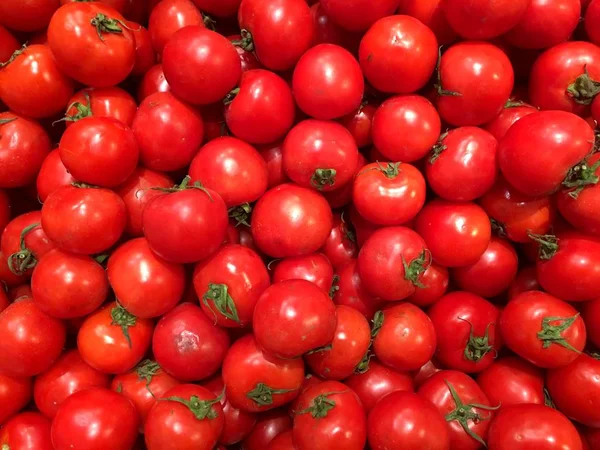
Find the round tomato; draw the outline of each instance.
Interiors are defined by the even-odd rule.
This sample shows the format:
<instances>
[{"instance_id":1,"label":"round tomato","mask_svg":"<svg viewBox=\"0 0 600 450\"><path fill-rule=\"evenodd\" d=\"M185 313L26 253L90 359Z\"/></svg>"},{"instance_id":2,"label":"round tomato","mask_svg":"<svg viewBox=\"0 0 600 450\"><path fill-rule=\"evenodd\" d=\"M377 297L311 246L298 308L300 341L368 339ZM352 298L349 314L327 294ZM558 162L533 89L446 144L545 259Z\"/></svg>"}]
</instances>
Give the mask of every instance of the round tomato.
<instances>
[{"instance_id":1,"label":"round tomato","mask_svg":"<svg viewBox=\"0 0 600 450\"><path fill-rule=\"evenodd\" d=\"M401 0L398 12L400 14L405 14L416 18L431 29L436 35L439 45L446 45L456 40L457 36L456 32L450 27L443 10L441 0Z\"/></svg>"},{"instance_id":2,"label":"round tomato","mask_svg":"<svg viewBox=\"0 0 600 450\"><path fill-rule=\"evenodd\" d=\"M157 92L170 92L170 87L165 78L162 67L162 64L156 64L147 71L139 82L137 93L137 99L140 104L146 97Z\"/></svg>"},{"instance_id":3,"label":"round tomato","mask_svg":"<svg viewBox=\"0 0 600 450\"><path fill-rule=\"evenodd\" d=\"M5 423L0 433L0 445L5 448L20 450L54 450L51 440L51 423L49 419L38 413L32 412L25 412L15 416L10 420Z\"/></svg>"},{"instance_id":4,"label":"round tomato","mask_svg":"<svg viewBox=\"0 0 600 450\"><path fill-rule=\"evenodd\" d=\"M275 262L272 279L273 283L287 280L298 279L309 281L318 286L327 293L332 287L333 279L334 275L332 266L327 257L320 253L313 254L287 258ZM269 268L272 268L270 263Z\"/></svg>"},{"instance_id":5,"label":"round tomato","mask_svg":"<svg viewBox=\"0 0 600 450\"><path fill-rule=\"evenodd\" d=\"M295 445L293 438L293 431L285 431L276 436L269 444L266 448L266 450L296 450L297 448Z\"/></svg>"},{"instance_id":6,"label":"round tomato","mask_svg":"<svg viewBox=\"0 0 600 450\"><path fill-rule=\"evenodd\" d=\"M333 299L335 304L348 306L358 311L368 319L371 320L381 305L381 301L368 291L359 275L356 259L352 259L347 263L339 268L336 274L338 278L333 289Z\"/></svg>"},{"instance_id":7,"label":"round tomato","mask_svg":"<svg viewBox=\"0 0 600 450\"><path fill-rule=\"evenodd\" d=\"M59 0L29 0L25 2L18 0L10 0L2 2L0 6L0 23L11 29L26 32L36 31L44 29L48 24L54 13L60 5Z\"/></svg>"},{"instance_id":8,"label":"round tomato","mask_svg":"<svg viewBox=\"0 0 600 450\"><path fill-rule=\"evenodd\" d=\"M43 162L37 176L36 186L39 200L43 203L50 194L61 187L70 185L76 181L66 168L63 163L60 157L59 150L55 149L50 152L43 161Z\"/></svg>"},{"instance_id":9,"label":"round tomato","mask_svg":"<svg viewBox=\"0 0 600 450\"><path fill-rule=\"evenodd\" d=\"M279 435L287 432L292 433L292 420L285 409L279 409L268 411L258 416L257 422L253 430L244 440L242 444L244 450L263 450Z\"/></svg>"},{"instance_id":10,"label":"round tomato","mask_svg":"<svg viewBox=\"0 0 600 450\"><path fill-rule=\"evenodd\" d=\"M181 29L188 26L197 26L204 27L204 22L202 14L191 0L160 0L150 12L148 28L150 35L153 49L158 55L162 55L165 45L176 32Z\"/></svg>"},{"instance_id":11,"label":"round tomato","mask_svg":"<svg viewBox=\"0 0 600 450\"><path fill-rule=\"evenodd\" d=\"M19 42L13 34L2 25L0 23L0 61L3 63L9 60L15 51L17 51L21 46Z\"/></svg>"},{"instance_id":12,"label":"round tomato","mask_svg":"<svg viewBox=\"0 0 600 450\"><path fill-rule=\"evenodd\" d=\"M123 89L116 87L106 87L104 88L89 88L78 91L69 101L69 106L66 111L64 119L67 129L71 126L73 122L92 116L97 117L110 117L118 120L127 126L131 126L137 109L137 104L131 95Z\"/></svg>"},{"instance_id":13,"label":"round tomato","mask_svg":"<svg viewBox=\"0 0 600 450\"><path fill-rule=\"evenodd\" d=\"M153 66L156 61L155 54L152 45L151 36L149 32L146 28L135 22L127 21L127 25L134 36L135 46L135 63L133 68L131 74L137 76L143 75Z\"/></svg>"},{"instance_id":14,"label":"round tomato","mask_svg":"<svg viewBox=\"0 0 600 450\"><path fill-rule=\"evenodd\" d=\"M355 111L340 119L340 121L350 132L354 138L356 143L359 148L362 148L372 144L372 124L374 115L377 109L376 105L363 98L363 101Z\"/></svg>"},{"instance_id":15,"label":"round tomato","mask_svg":"<svg viewBox=\"0 0 600 450\"><path fill-rule=\"evenodd\" d=\"M585 322L589 341L595 346L600 348L600 327L597 325L600 324L600 299L596 299L591 301L583 303L581 311L584 322Z\"/></svg>"},{"instance_id":16,"label":"round tomato","mask_svg":"<svg viewBox=\"0 0 600 450\"><path fill-rule=\"evenodd\" d=\"M422 286L417 288L414 294L408 297L407 301L423 308L431 305L438 301L445 294L448 289L449 283L449 272L447 268L436 263L432 262L419 279Z\"/></svg>"},{"instance_id":17,"label":"round tomato","mask_svg":"<svg viewBox=\"0 0 600 450\"><path fill-rule=\"evenodd\" d=\"M500 113L500 114L483 127L484 129L491 133L498 141L503 138L510 127L521 118L537 111L537 109L530 105L520 102L514 102L509 99Z\"/></svg>"},{"instance_id":18,"label":"round tomato","mask_svg":"<svg viewBox=\"0 0 600 450\"><path fill-rule=\"evenodd\" d=\"M326 15L341 27L348 30L356 32L363 32L366 30L379 19L393 14L398 5L398 0L384 0L373 3L368 0L353 0L349 1L335 0L321 0L320 3Z\"/></svg>"},{"instance_id":19,"label":"round tomato","mask_svg":"<svg viewBox=\"0 0 600 450\"><path fill-rule=\"evenodd\" d=\"M592 0L585 11L584 22L585 30L590 41L596 45L600 45L600 34L598 28L594 25L597 25L600 20L600 2Z\"/></svg>"},{"instance_id":20,"label":"round tomato","mask_svg":"<svg viewBox=\"0 0 600 450\"><path fill-rule=\"evenodd\" d=\"M521 293L526 291L535 290L542 290L537 279L536 266L526 266L521 268L516 277L509 288L508 293L508 298L509 300L515 297Z\"/></svg>"},{"instance_id":21,"label":"round tomato","mask_svg":"<svg viewBox=\"0 0 600 450\"><path fill-rule=\"evenodd\" d=\"M13 377L0 373L0 399L2 402L3 407L0 413L0 424L4 424L12 416L16 414L29 403L32 395L32 380L28 377Z\"/></svg>"}]
</instances>

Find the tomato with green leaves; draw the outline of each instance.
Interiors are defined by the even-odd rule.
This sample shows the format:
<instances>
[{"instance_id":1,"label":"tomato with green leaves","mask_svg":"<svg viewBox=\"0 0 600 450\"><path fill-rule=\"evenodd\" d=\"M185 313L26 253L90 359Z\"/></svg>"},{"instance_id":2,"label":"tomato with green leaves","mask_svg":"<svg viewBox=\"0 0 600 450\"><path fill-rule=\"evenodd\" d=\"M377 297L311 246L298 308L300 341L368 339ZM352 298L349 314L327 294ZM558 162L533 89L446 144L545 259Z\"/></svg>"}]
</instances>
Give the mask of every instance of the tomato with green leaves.
<instances>
[{"instance_id":1,"label":"tomato with green leaves","mask_svg":"<svg viewBox=\"0 0 600 450\"><path fill-rule=\"evenodd\" d=\"M137 108L137 104L133 97L126 91L118 87L113 86L102 88L87 88L79 91L73 95L69 101L69 105L66 110L64 120L68 129L73 123L90 116L97 117L111 117L121 122L130 127L133 121Z\"/></svg>"}]
</instances>

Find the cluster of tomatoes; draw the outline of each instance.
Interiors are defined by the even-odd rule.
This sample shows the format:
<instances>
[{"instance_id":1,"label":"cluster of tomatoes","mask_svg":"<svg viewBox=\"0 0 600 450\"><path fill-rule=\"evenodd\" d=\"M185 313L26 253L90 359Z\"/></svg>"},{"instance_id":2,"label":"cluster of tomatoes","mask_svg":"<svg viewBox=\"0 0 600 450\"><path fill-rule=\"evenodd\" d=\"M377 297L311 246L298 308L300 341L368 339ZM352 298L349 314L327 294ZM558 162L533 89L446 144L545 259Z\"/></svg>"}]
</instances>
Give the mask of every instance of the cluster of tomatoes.
<instances>
[{"instance_id":1,"label":"cluster of tomatoes","mask_svg":"<svg viewBox=\"0 0 600 450\"><path fill-rule=\"evenodd\" d=\"M479 450L600 450L600 313L600 153L596 153L596 126L600 116L600 0L0 0L0 361L0 446L2 450Z\"/></svg>"}]
</instances>

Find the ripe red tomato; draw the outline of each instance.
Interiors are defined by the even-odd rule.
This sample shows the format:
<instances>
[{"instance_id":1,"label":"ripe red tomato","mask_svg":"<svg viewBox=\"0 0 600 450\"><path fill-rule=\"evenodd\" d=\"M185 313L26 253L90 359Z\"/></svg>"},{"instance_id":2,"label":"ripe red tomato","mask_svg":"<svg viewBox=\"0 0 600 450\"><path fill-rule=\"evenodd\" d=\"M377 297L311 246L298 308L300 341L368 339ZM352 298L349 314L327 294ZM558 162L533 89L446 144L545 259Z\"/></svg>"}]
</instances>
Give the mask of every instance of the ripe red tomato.
<instances>
[{"instance_id":1,"label":"ripe red tomato","mask_svg":"<svg viewBox=\"0 0 600 450\"><path fill-rule=\"evenodd\" d=\"M384 450L392 448L402 448L408 450L421 450L425 448L432 450L450 450L450 435L448 425L436 407L429 401L411 392L398 391L389 394L382 398L368 414L368 442L372 450Z\"/></svg>"},{"instance_id":2,"label":"ripe red tomato","mask_svg":"<svg viewBox=\"0 0 600 450\"><path fill-rule=\"evenodd\" d=\"M592 0L587 7L586 11L585 9L584 22L585 30L590 41L596 45L600 45L600 34L598 28L594 25L598 23L600 19L600 2Z\"/></svg>"},{"instance_id":3,"label":"ripe red tomato","mask_svg":"<svg viewBox=\"0 0 600 450\"><path fill-rule=\"evenodd\" d=\"M0 371L5 375L13 377L29 377L45 372L59 356L64 346L66 338L66 332L64 324L59 320L44 313L31 298L24 298L8 306L0 315L0 332L4 338L0 341Z\"/></svg>"},{"instance_id":4,"label":"ripe red tomato","mask_svg":"<svg viewBox=\"0 0 600 450\"><path fill-rule=\"evenodd\" d=\"M509 300L515 297L521 293L526 291L535 290L542 290L537 279L536 266L526 266L521 268L513 282L509 288L508 293L508 298Z\"/></svg>"},{"instance_id":5,"label":"ripe red tomato","mask_svg":"<svg viewBox=\"0 0 600 450\"><path fill-rule=\"evenodd\" d=\"M457 39L457 33L450 27L443 10L441 0L400 0L400 5L398 11L399 14L405 14L416 18L431 29L435 34L438 41L439 45L446 45L451 43Z\"/></svg>"},{"instance_id":6,"label":"ripe red tomato","mask_svg":"<svg viewBox=\"0 0 600 450\"><path fill-rule=\"evenodd\" d=\"M426 204L417 217L415 224L415 230L424 240L434 260L441 265L448 267L458 267L473 264L483 255L489 244L491 237L491 227L488 216L482 208L473 203L466 203L450 202L437 199Z\"/></svg>"},{"instance_id":7,"label":"ripe red tomato","mask_svg":"<svg viewBox=\"0 0 600 450\"><path fill-rule=\"evenodd\" d=\"M258 69L246 71L242 74L239 86L230 92L224 101L225 105L224 115L227 126L233 135L251 144L268 144L284 137L293 124L296 110L291 90L286 81L274 73L266 70Z\"/></svg>"},{"instance_id":8,"label":"ripe red tomato","mask_svg":"<svg viewBox=\"0 0 600 450\"><path fill-rule=\"evenodd\" d=\"M262 450L268 447L270 443L279 435L292 432L292 420L285 409L276 409L278 410L268 411L259 415L256 425L250 434L246 437L242 443L244 450ZM295 449L286 449L293 450Z\"/></svg>"},{"instance_id":9,"label":"ripe red tomato","mask_svg":"<svg viewBox=\"0 0 600 450\"><path fill-rule=\"evenodd\" d=\"M335 304L348 306L361 312L368 320L372 319L375 313L381 305L382 301L369 292L364 285L358 271L356 259L352 259L346 264L342 266L337 270L336 274L339 278L333 290L334 293L333 298Z\"/></svg>"},{"instance_id":10,"label":"ripe red tomato","mask_svg":"<svg viewBox=\"0 0 600 450\"><path fill-rule=\"evenodd\" d=\"M0 61L5 62L9 60L15 51L17 51L21 46L19 42L13 35L13 34L2 25L0 23Z\"/></svg>"},{"instance_id":11,"label":"ripe red tomato","mask_svg":"<svg viewBox=\"0 0 600 450\"><path fill-rule=\"evenodd\" d=\"M156 64L147 71L139 82L137 93L137 99L140 104L147 96L157 92L170 92L170 87L164 76L162 68L162 64Z\"/></svg>"},{"instance_id":12,"label":"ripe red tomato","mask_svg":"<svg viewBox=\"0 0 600 450\"><path fill-rule=\"evenodd\" d=\"M375 113L377 109L377 105L363 98L363 101L355 111L340 119L340 121L350 132L354 138L356 143L359 148L362 148L372 144L372 124Z\"/></svg>"},{"instance_id":13,"label":"ripe red tomato","mask_svg":"<svg viewBox=\"0 0 600 450\"><path fill-rule=\"evenodd\" d=\"M69 186L65 186L58 189L48 196L42 208L42 226L48 237L62 250L80 254L96 254L106 250L116 243L124 231L126 223L126 212L124 203L118 195L109 189Z\"/></svg>"},{"instance_id":14,"label":"ripe red tomato","mask_svg":"<svg viewBox=\"0 0 600 450\"><path fill-rule=\"evenodd\" d=\"M111 7L98 2L86 3L75 2L61 6L53 16L48 27L48 44L60 70L77 81L88 86L97 87L114 86L123 81L132 71L135 61L135 39L132 32L128 28L122 15ZM81 63L84 58L85 64Z\"/></svg>"},{"instance_id":15,"label":"ripe red tomato","mask_svg":"<svg viewBox=\"0 0 600 450\"><path fill-rule=\"evenodd\" d=\"M28 377L13 377L0 373L0 399L2 402L3 407L0 413L0 424L4 424L12 416L17 413L29 403L32 395L32 380Z\"/></svg>"},{"instance_id":16,"label":"ripe red tomato","mask_svg":"<svg viewBox=\"0 0 600 450\"><path fill-rule=\"evenodd\" d=\"M505 105L500 114L483 127L499 141L503 138L510 127L521 118L537 111L537 109L530 105L520 102L514 102L509 100Z\"/></svg>"},{"instance_id":17,"label":"ripe red tomato","mask_svg":"<svg viewBox=\"0 0 600 450\"><path fill-rule=\"evenodd\" d=\"M44 202L49 195L60 187L71 185L75 180L65 167L60 158L59 150L55 149L50 152L43 161L37 176L36 186L38 195L40 201Z\"/></svg>"},{"instance_id":18,"label":"ripe red tomato","mask_svg":"<svg viewBox=\"0 0 600 450\"><path fill-rule=\"evenodd\" d=\"M210 14L219 17L230 17L235 15L239 7L241 0L193 0L197 7L208 14Z\"/></svg>"},{"instance_id":19,"label":"ripe red tomato","mask_svg":"<svg viewBox=\"0 0 600 450\"><path fill-rule=\"evenodd\" d=\"M438 54L438 44L435 35L429 28L413 17L397 15L382 18L376 21L362 38L359 49L359 60L364 75L369 83L377 90L387 93L398 93L405 94L415 92L424 87L434 71Z\"/></svg>"},{"instance_id":20,"label":"ripe red tomato","mask_svg":"<svg viewBox=\"0 0 600 450\"><path fill-rule=\"evenodd\" d=\"M51 419L53 419L60 405L69 397L76 392L93 387L100 387L107 388L110 383L110 376L99 371L93 368L83 361L77 349L65 352L49 369L37 376L35 380L33 393L36 406L42 414Z\"/></svg>"},{"instance_id":21,"label":"ripe red tomato","mask_svg":"<svg viewBox=\"0 0 600 450\"><path fill-rule=\"evenodd\" d=\"M327 257L320 253L316 253L297 257L291 257L278 261L274 261L275 264L270 264L268 269L273 269L273 274L272 279L273 283L294 279L300 279L309 281L328 293L332 287L334 273L333 268Z\"/></svg>"},{"instance_id":22,"label":"ripe red tomato","mask_svg":"<svg viewBox=\"0 0 600 450\"><path fill-rule=\"evenodd\" d=\"M408 298L407 301L423 308L431 305L438 301L447 291L449 284L449 274L448 269L434 262L433 261L421 276L420 281L423 287L417 287L415 293Z\"/></svg>"},{"instance_id":23,"label":"ripe red tomato","mask_svg":"<svg viewBox=\"0 0 600 450\"><path fill-rule=\"evenodd\" d=\"M205 105L222 100L239 82L241 74L241 62L236 50L229 40L225 37L200 25L195 25L183 28L175 33L164 47L162 62L165 77L174 94L183 100L195 104Z\"/></svg>"},{"instance_id":24,"label":"ripe red tomato","mask_svg":"<svg viewBox=\"0 0 600 450\"><path fill-rule=\"evenodd\" d=\"M32 0L24 2L17 0L10 0L2 2L0 6L0 23L8 28L19 31L30 32L45 29L54 13L60 5L59 0Z\"/></svg>"},{"instance_id":25,"label":"ripe red tomato","mask_svg":"<svg viewBox=\"0 0 600 450\"><path fill-rule=\"evenodd\" d=\"M263 67L258 60L253 50L252 45L248 45L249 39L247 33L244 33L244 38L242 38L241 34L236 34L228 36L227 37L234 45L237 52L240 58L242 70L244 72L251 70L258 69L262 69Z\"/></svg>"},{"instance_id":26,"label":"ripe red tomato","mask_svg":"<svg viewBox=\"0 0 600 450\"><path fill-rule=\"evenodd\" d=\"M134 37L135 45L135 62L131 74L135 76L143 75L155 64L156 60L151 38L149 31L138 23L129 20L126 22Z\"/></svg>"},{"instance_id":27,"label":"ripe red tomato","mask_svg":"<svg viewBox=\"0 0 600 450\"><path fill-rule=\"evenodd\" d=\"M293 431L285 431L276 436L269 444L266 448L266 450L296 450L296 446L293 440Z\"/></svg>"},{"instance_id":28,"label":"ripe red tomato","mask_svg":"<svg viewBox=\"0 0 600 450\"><path fill-rule=\"evenodd\" d=\"M341 27L348 30L358 32L363 32L368 29L379 19L393 14L398 5L399 0L384 0L373 3L368 0L353 0L349 1L335 0L321 0L320 3L326 15Z\"/></svg>"},{"instance_id":29,"label":"ripe red tomato","mask_svg":"<svg viewBox=\"0 0 600 450\"><path fill-rule=\"evenodd\" d=\"M513 89L514 79L513 69L510 61L504 52L499 48L491 44L483 42L461 42L450 47L441 57L438 68L438 78L436 106L441 117L445 122L455 126L478 126L491 121L501 112Z\"/></svg>"},{"instance_id":30,"label":"ripe red tomato","mask_svg":"<svg viewBox=\"0 0 600 450\"><path fill-rule=\"evenodd\" d=\"M54 450L51 440L51 422L41 414L33 412L25 412L15 416L5 423L0 433L0 445L6 448L18 450L25 450L29 449L42 450Z\"/></svg>"},{"instance_id":31,"label":"ripe red tomato","mask_svg":"<svg viewBox=\"0 0 600 450\"><path fill-rule=\"evenodd\" d=\"M586 341L586 331L584 323L578 312L569 304L555 297L539 291L527 291L512 299L507 305L500 316L499 327L503 339L508 347L523 358L542 368L555 368L567 365L576 359L582 351Z\"/></svg>"},{"instance_id":32,"label":"ripe red tomato","mask_svg":"<svg viewBox=\"0 0 600 450\"><path fill-rule=\"evenodd\" d=\"M45 158L51 150L51 141L45 130L36 122L10 112L0 112L0 188L13 188L26 186L34 181Z\"/></svg>"},{"instance_id":33,"label":"ripe red tomato","mask_svg":"<svg viewBox=\"0 0 600 450\"><path fill-rule=\"evenodd\" d=\"M66 111L64 120L68 129L76 121L90 116L99 117L111 117L118 120L127 126L131 126L137 109L137 104L131 95L123 89L116 87L107 87L103 88L87 88L79 91L69 99L69 106Z\"/></svg>"},{"instance_id":34,"label":"ripe red tomato","mask_svg":"<svg viewBox=\"0 0 600 450\"><path fill-rule=\"evenodd\" d=\"M324 450L339 446L349 450L361 450L365 448L367 433L367 426L366 415L358 396L344 384L336 381L325 381L308 388L300 396L293 420L293 439L297 450Z\"/></svg>"},{"instance_id":35,"label":"ripe red tomato","mask_svg":"<svg viewBox=\"0 0 600 450\"><path fill-rule=\"evenodd\" d=\"M233 406L244 411L255 412L270 410L288 403L298 396L304 380L304 363L302 358L290 359L283 359L272 356L266 356L260 348L251 333L237 340L231 347L223 363L222 372L223 380L226 387L226 396ZM257 428L261 427L259 422Z\"/></svg>"},{"instance_id":36,"label":"ripe red tomato","mask_svg":"<svg viewBox=\"0 0 600 450\"><path fill-rule=\"evenodd\" d=\"M600 327L597 326L600 322L600 299L596 299L591 301L583 303L581 311L582 316L584 321L586 325L586 329L588 333L588 340L592 343L597 347L600 347Z\"/></svg>"},{"instance_id":37,"label":"ripe red tomato","mask_svg":"<svg viewBox=\"0 0 600 450\"><path fill-rule=\"evenodd\" d=\"M334 270L337 270L355 258L356 258L358 251L356 243L356 237L352 225L345 221L343 214L334 214L333 219L333 226L329 236L321 250L322 254L327 258Z\"/></svg>"},{"instance_id":38,"label":"ripe red tomato","mask_svg":"<svg viewBox=\"0 0 600 450\"><path fill-rule=\"evenodd\" d=\"M165 45L177 31L187 26L197 26L204 27L203 16L196 6L190 0L160 0L151 11L149 19L148 30L150 34L153 49L158 55L162 55Z\"/></svg>"},{"instance_id":39,"label":"ripe red tomato","mask_svg":"<svg viewBox=\"0 0 600 450\"><path fill-rule=\"evenodd\" d=\"M136 441L139 422L139 416L133 404L129 399L106 388L93 387L82 391L77 392L69 397L61 404L53 421L51 431L53 445L55 450L92 450L106 448L117 450L130 450Z\"/></svg>"}]
</instances>

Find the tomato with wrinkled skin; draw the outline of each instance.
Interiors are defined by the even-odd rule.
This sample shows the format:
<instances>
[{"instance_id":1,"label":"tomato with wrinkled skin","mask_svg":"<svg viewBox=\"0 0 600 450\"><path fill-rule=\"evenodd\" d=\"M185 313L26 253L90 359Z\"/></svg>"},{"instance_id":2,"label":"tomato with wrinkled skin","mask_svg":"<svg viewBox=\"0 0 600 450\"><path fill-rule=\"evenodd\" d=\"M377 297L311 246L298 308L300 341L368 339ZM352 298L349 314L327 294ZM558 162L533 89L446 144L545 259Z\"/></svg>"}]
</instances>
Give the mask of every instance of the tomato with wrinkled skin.
<instances>
[{"instance_id":1,"label":"tomato with wrinkled skin","mask_svg":"<svg viewBox=\"0 0 600 450\"><path fill-rule=\"evenodd\" d=\"M503 138L510 127L521 118L537 111L538 110L534 107L525 103L519 102L514 103L509 100L500 113L500 114L484 126L484 129L489 132L499 141Z\"/></svg>"},{"instance_id":2,"label":"tomato with wrinkled skin","mask_svg":"<svg viewBox=\"0 0 600 450\"><path fill-rule=\"evenodd\" d=\"M334 270L338 270L357 256L358 252L355 234L352 225L344 219L343 212L341 215L337 213L333 215L333 226L329 236L320 251L330 262Z\"/></svg>"},{"instance_id":3,"label":"tomato with wrinkled skin","mask_svg":"<svg viewBox=\"0 0 600 450\"><path fill-rule=\"evenodd\" d=\"M51 424L50 420L41 414L33 412L24 412L15 416L5 423L3 427L0 431L0 446L16 450L54 450L51 440Z\"/></svg>"},{"instance_id":4,"label":"tomato with wrinkled skin","mask_svg":"<svg viewBox=\"0 0 600 450\"><path fill-rule=\"evenodd\" d=\"M126 125L130 127L137 110L137 104L131 95L124 90L118 87L107 87L103 88L88 88L79 91L73 95L69 101L69 105L64 116L67 129L75 122L89 116L100 117L111 117L118 120Z\"/></svg>"},{"instance_id":5,"label":"tomato with wrinkled skin","mask_svg":"<svg viewBox=\"0 0 600 450\"><path fill-rule=\"evenodd\" d=\"M204 27L204 21L201 13L191 0L161 0L151 11L149 19L148 30L150 34L153 49L158 55L162 55L165 45L177 31L187 26L197 26Z\"/></svg>"},{"instance_id":6,"label":"tomato with wrinkled skin","mask_svg":"<svg viewBox=\"0 0 600 450\"><path fill-rule=\"evenodd\" d=\"M352 259L347 263L339 268L336 272L339 279L334 290L333 300L336 305L345 305L357 310L363 314L368 320L372 319L375 313L381 305L382 301L369 292L363 282L359 274L356 259Z\"/></svg>"},{"instance_id":7,"label":"tomato with wrinkled skin","mask_svg":"<svg viewBox=\"0 0 600 450\"><path fill-rule=\"evenodd\" d=\"M600 329L597 325L600 321L600 299L596 299L582 304L581 313L584 321L586 325L586 329L588 334L588 340L597 347L600 347Z\"/></svg>"},{"instance_id":8,"label":"tomato with wrinkled skin","mask_svg":"<svg viewBox=\"0 0 600 450\"><path fill-rule=\"evenodd\" d=\"M273 283L294 279L301 279L309 281L328 293L331 288L334 274L333 268L327 257L320 253L316 253L297 257L285 258L279 261L274 265L272 279Z\"/></svg>"},{"instance_id":9,"label":"tomato with wrinkled skin","mask_svg":"<svg viewBox=\"0 0 600 450\"><path fill-rule=\"evenodd\" d=\"M51 142L47 133L37 122L10 112L0 112L0 188L13 188L26 186L34 181L45 158L51 150Z\"/></svg>"},{"instance_id":10,"label":"tomato with wrinkled skin","mask_svg":"<svg viewBox=\"0 0 600 450\"><path fill-rule=\"evenodd\" d=\"M362 38L359 49L359 60L363 73L370 84L376 89L385 93L408 94L419 90L426 84L434 71L438 55L438 45L436 37L432 31L418 20L409 16L397 15L383 18L374 23Z\"/></svg>"},{"instance_id":11,"label":"tomato with wrinkled skin","mask_svg":"<svg viewBox=\"0 0 600 450\"><path fill-rule=\"evenodd\" d=\"M66 186L58 189L48 196L42 208L42 226L47 235L60 249L79 254L96 254L106 250L116 243L124 231L126 223L126 212L124 203L118 195L109 189Z\"/></svg>"},{"instance_id":12,"label":"tomato with wrinkled skin","mask_svg":"<svg viewBox=\"0 0 600 450\"><path fill-rule=\"evenodd\" d=\"M429 401L411 392L398 391L387 395L380 400L370 412L368 416L368 442L372 450L384 450L392 448L401 448L405 450L421 450L425 448L432 450L450 450L450 434L446 422L436 407Z\"/></svg>"},{"instance_id":13,"label":"tomato with wrinkled skin","mask_svg":"<svg viewBox=\"0 0 600 450\"><path fill-rule=\"evenodd\" d=\"M222 372L223 381L226 387L226 396L233 406L244 411L253 412L259 412L273 409L288 403L297 397L304 381L304 363L301 358L293 359L283 359L267 355L261 350L252 334L248 334L235 342L229 350L223 363ZM248 438L254 440L251 434ZM261 427L259 421L257 428Z\"/></svg>"},{"instance_id":14,"label":"tomato with wrinkled skin","mask_svg":"<svg viewBox=\"0 0 600 450\"><path fill-rule=\"evenodd\" d=\"M546 368L555 368L567 365L576 359L582 351L586 341L586 329L583 320L575 309L567 303L548 294L538 291L527 291L513 298L504 309L500 317L499 329L506 346L523 358L539 367Z\"/></svg>"},{"instance_id":15,"label":"tomato with wrinkled skin","mask_svg":"<svg viewBox=\"0 0 600 450\"><path fill-rule=\"evenodd\" d=\"M450 44L457 39L457 34L450 26L445 16L442 6L442 0L400 0L400 5L398 11L399 14L405 14L416 18L431 29L435 34L439 44L444 45Z\"/></svg>"},{"instance_id":16,"label":"tomato with wrinkled skin","mask_svg":"<svg viewBox=\"0 0 600 450\"><path fill-rule=\"evenodd\" d=\"M2 2L0 6L0 23L8 28L19 31L28 32L42 30L47 26L51 18L60 5L59 0L29 0L25 1L19 0L10 0Z\"/></svg>"},{"instance_id":17,"label":"tomato with wrinkled skin","mask_svg":"<svg viewBox=\"0 0 600 450\"><path fill-rule=\"evenodd\" d=\"M1 373L0 374L0 399L2 402L3 407L0 413L0 424L4 424L10 417L16 414L29 403L32 395L32 380L28 377L14 377Z\"/></svg>"},{"instance_id":18,"label":"tomato with wrinkled skin","mask_svg":"<svg viewBox=\"0 0 600 450\"><path fill-rule=\"evenodd\" d=\"M279 435L287 432L292 433L292 420L288 414L284 409L278 409L266 412L258 416L257 422L253 430L243 441L242 446L243 450L264 450Z\"/></svg>"},{"instance_id":19,"label":"tomato with wrinkled skin","mask_svg":"<svg viewBox=\"0 0 600 450\"><path fill-rule=\"evenodd\" d=\"M421 307L426 307L435 303L444 296L449 286L449 273L448 269L434 262L433 261L421 276L420 281L422 287L418 286L414 294L407 298L407 301Z\"/></svg>"},{"instance_id":20,"label":"tomato with wrinkled skin","mask_svg":"<svg viewBox=\"0 0 600 450\"><path fill-rule=\"evenodd\" d=\"M39 199L43 203L51 193L61 187L71 185L75 180L65 167L60 157L58 149L55 149L50 152L43 161L37 176L36 185Z\"/></svg>"},{"instance_id":21,"label":"tomato with wrinkled skin","mask_svg":"<svg viewBox=\"0 0 600 450\"><path fill-rule=\"evenodd\" d=\"M373 119L377 109L377 105L367 100L363 99L362 103L354 112L347 115L339 120L341 124L345 126L350 132L354 138L358 148L362 148L372 144L372 131Z\"/></svg>"},{"instance_id":22,"label":"tomato with wrinkled skin","mask_svg":"<svg viewBox=\"0 0 600 450\"><path fill-rule=\"evenodd\" d=\"M359 32L363 32L373 25L378 20L384 17L392 15L398 6L399 0L386 0L378 1L373 3L368 0L353 0L349 1L335 0L321 0L320 3L325 13L336 23L341 27L350 31Z\"/></svg>"},{"instance_id":23,"label":"tomato with wrinkled skin","mask_svg":"<svg viewBox=\"0 0 600 450\"><path fill-rule=\"evenodd\" d=\"M149 69L140 80L137 91L137 99L140 104L146 97L157 92L170 92L171 88L165 78L164 73L162 68L162 64L156 64Z\"/></svg>"}]
</instances>

